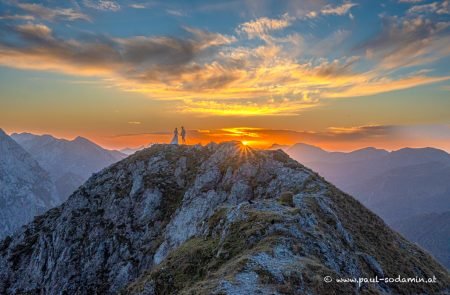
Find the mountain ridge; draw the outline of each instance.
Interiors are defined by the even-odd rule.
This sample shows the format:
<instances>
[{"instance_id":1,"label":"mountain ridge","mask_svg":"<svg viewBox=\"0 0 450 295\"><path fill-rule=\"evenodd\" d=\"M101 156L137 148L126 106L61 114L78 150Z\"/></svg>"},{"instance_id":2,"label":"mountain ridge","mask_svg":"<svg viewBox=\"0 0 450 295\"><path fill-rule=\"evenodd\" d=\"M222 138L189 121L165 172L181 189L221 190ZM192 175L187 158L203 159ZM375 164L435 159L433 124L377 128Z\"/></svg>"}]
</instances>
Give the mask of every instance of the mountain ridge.
<instances>
[{"instance_id":1,"label":"mountain ridge","mask_svg":"<svg viewBox=\"0 0 450 295\"><path fill-rule=\"evenodd\" d=\"M309 169L291 159L283 151L258 151L234 142L197 146L155 145L131 156L95 174L62 205L37 218L17 233L0 244L0 291L13 294L22 292L54 294L63 291L80 294L100 293L111 294L121 291L126 294L193 293L197 294L288 293L361 292L352 284L323 283L323 276L411 276L438 277L438 283L431 285L397 285L393 284L363 285L363 291L375 293L408 291L432 293L448 292L449 274L427 254L388 228L381 219L362 206L358 201L340 191Z\"/></svg>"},{"instance_id":2,"label":"mountain ridge","mask_svg":"<svg viewBox=\"0 0 450 295\"><path fill-rule=\"evenodd\" d=\"M50 175L57 188L58 192L62 199L66 198L94 172L98 171L121 159L127 156L117 151L107 150L86 138L78 136L72 140L60 139L48 134L42 135L36 135L29 133L14 133L10 136L29 152Z\"/></svg>"}]
</instances>

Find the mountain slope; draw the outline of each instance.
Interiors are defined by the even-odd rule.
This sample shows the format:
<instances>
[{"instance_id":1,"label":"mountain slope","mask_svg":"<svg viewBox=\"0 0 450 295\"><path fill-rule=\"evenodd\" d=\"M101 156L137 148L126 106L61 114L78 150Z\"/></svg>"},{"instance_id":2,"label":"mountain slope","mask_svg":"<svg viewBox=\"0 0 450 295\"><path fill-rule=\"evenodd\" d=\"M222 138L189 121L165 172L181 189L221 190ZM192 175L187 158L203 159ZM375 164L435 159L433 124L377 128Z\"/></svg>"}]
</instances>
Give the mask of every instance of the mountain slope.
<instances>
[{"instance_id":1,"label":"mountain slope","mask_svg":"<svg viewBox=\"0 0 450 295\"><path fill-rule=\"evenodd\" d=\"M329 152L313 147L297 144L287 151L290 156L310 167L340 188L358 198L361 202L381 216L389 223L395 222L415 215L450 210L450 155L442 150L430 148L406 148L391 152L370 148L363 149L349 153ZM320 151L319 155L310 153L312 151Z\"/></svg>"},{"instance_id":2,"label":"mountain slope","mask_svg":"<svg viewBox=\"0 0 450 295\"><path fill-rule=\"evenodd\" d=\"M0 128L0 239L12 233L21 226L31 221L33 217L44 212L48 209L57 205L56 191L48 175L30 155L19 145L5 133Z\"/></svg>"},{"instance_id":3,"label":"mountain slope","mask_svg":"<svg viewBox=\"0 0 450 295\"><path fill-rule=\"evenodd\" d=\"M382 217L387 223L392 224L396 222L413 216L431 213L437 213L450 210L450 163L430 162L429 163L419 164L387 170L384 173L364 182L348 185L347 190L356 196L360 196L360 200L369 208Z\"/></svg>"},{"instance_id":4,"label":"mountain slope","mask_svg":"<svg viewBox=\"0 0 450 295\"><path fill-rule=\"evenodd\" d=\"M79 186L85 181L94 173L126 157L127 156L117 151L113 151L107 150L84 138L78 137L73 140L58 139L50 135L35 135L28 133L23 133L19 134L12 134L11 137L33 156L44 169L48 171L57 188L59 196L64 200Z\"/></svg>"},{"instance_id":5,"label":"mountain slope","mask_svg":"<svg viewBox=\"0 0 450 295\"><path fill-rule=\"evenodd\" d=\"M348 294L365 292L378 293L443 293L449 291L450 275L427 254L391 230L376 216L351 197L341 192L314 173L280 151L255 151L236 142L199 146L154 145L94 175L62 205L37 218L18 233L0 244L0 293L58 294L63 291L72 294L113 294L119 291L130 294L269 294L275 293L293 294ZM325 275L333 277L398 277L437 277L436 284L364 284L360 289L353 284L323 283Z\"/></svg>"},{"instance_id":6,"label":"mountain slope","mask_svg":"<svg viewBox=\"0 0 450 295\"><path fill-rule=\"evenodd\" d=\"M393 224L393 228L400 232L411 241L418 243L422 247L431 253L449 269L450 269L450 211L438 214L437 213L414 216L402 221Z\"/></svg>"}]
</instances>

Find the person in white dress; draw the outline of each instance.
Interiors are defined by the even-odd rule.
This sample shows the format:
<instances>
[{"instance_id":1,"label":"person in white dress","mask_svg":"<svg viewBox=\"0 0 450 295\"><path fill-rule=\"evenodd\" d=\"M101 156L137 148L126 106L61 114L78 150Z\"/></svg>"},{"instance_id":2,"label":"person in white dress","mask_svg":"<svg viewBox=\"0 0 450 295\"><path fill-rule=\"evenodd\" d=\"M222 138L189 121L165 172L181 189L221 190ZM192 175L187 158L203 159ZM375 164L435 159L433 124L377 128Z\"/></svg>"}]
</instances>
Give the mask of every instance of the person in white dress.
<instances>
[{"instance_id":1,"label":"person in white dress","mask_svg":"<svg viewBox=\"0 0 450 295\"><path fill-rule=\"evenodd\" d=\"M174 135L170 143L171 144L179 145L178 144L178 130L176 127L173 133Z\"/></svg>"}]
</instances>

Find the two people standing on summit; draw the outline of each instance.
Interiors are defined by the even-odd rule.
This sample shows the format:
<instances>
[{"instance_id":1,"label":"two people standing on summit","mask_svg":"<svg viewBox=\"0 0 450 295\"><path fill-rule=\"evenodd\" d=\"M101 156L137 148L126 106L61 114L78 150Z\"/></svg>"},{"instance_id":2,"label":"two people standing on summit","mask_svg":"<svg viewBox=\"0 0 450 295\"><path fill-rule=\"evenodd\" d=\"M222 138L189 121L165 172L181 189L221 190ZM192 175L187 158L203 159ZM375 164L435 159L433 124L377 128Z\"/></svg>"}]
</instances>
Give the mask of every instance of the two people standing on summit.
<instances>
[{"instance_id":1,"label":"two people standing on summit","mask_svg":"<svg viewBox=\"0 0 450 295\"><path fill-rule=\"evenodd\" d=\"M178 128L175 128L174 132L174 135L170 143L171 144L178 144ZM182 125L181 130L181 135L180 133L182 140L182 144L186 144L186 131Z\"/></svg>"}]
</instances>

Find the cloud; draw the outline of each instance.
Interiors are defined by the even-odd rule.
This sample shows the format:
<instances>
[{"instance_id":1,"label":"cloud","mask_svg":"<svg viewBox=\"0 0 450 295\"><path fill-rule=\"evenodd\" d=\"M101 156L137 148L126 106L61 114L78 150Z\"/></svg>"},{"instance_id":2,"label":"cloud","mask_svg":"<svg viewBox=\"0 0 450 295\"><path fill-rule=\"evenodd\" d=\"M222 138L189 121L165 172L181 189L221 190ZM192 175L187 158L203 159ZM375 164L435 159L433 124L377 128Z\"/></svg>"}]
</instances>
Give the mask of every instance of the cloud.
<instances>
[{"instance_id":1,"label":"cloud","mask_svg":"<svg viewBox=\"0 0 450 295\"><path fill-rule=\"evenodd\" d=\"M327 77L334 77L341 76L344 74L352 75L353 69L352 71L352 66L361 58L357 56L353 56L344 60L338 60L336 59L332 61L325 60L318 65L314 67L314 69L318 76Z\"/></svg>"},{"instance_id":2,"label":"cloud","mask_svg":"<svg viewBox=\"0 0 450 295\"><path fill-rule=\"evenodd\" d=\"M423 0L400 0L397 2L402 3L419 3L425 1Z\"/></svg>"},{"instance_id":3,"label":"cloud","mask_svg":"<svg viewBox=\"0 0 450 295\"><path fill-rule=\"evenodd\" d=\"M133 4L129 4L130 9L131 8L138 9L144 9L148 8L148 4L144 3L135 3Z\"/></svg>"},{"instance_id":4,"label":"cloud","mask_svg":"<svg viewBox=\"0 0 450 295\"><path fill-rule=\"evenodd\" d=\"M262 17L242 24L237 28L237 32L245 34L251 39L256 38L260 38L266 35L271 32L283 29L291 25L292 18L288 14L284 14L281 18L277 19Z\"/></svg>"},{"instance_id":5,"label":"cloud","mask_svg":"<svg viewBox=\"0 0 450 295\"><path fill-rule=\"evenodd\" d=\"M129 121L128 124L133 125L139 125L142 123L138 121Z\"/></svg>"},{"instance_id":6,"label":"cloud","mask_svg":"<svg viewBox=\"0 0 450 295\"><path fill-rule=\"evenodd\" d=\"M225 101L208 99L210 100L184 100L185 105L178 107L178 112L183 113L192 113L201 115L212 116L216 115L219 116L270 116L279 115L290 116L297 115L300 110L306 109L317 105L317 101L308 101L308 99L288 100L274 101L276 100L265 100L261 101L249 100L245 101L239 100L231 100Z\"/></svg>"},{"instance_id":7,"label":"cloud","mask_svg":"<svg viewBox=\"0 0 450 295\"><path fill-rule=\"evenodd\" d=\"M363 49L369 59L380 60L380 67L387 69L396 69L420 65L432 62L449 55L450 51L448 45L450 41L449 33L447 29L450 25L450 22L440 22L420 16L408 17L393 17L382 15L383 25L382 31L374 38L367 41L358 47L358 49Z\"/></svg>"},{"instance_id":8,"label":"cloud","mask_svg":"<svg viewBox=\"0 0 450 295\"><path fill-rule=\"evenodd\" d=\"M199 130L193 129L187 130L188 143L197 143L206 144L210 142L237 141L245 141L254 147L263 148L269 148L273 143L291 145L299 142L319 145L323 147L331 145L338 147L348 146L355 143L359 145L369 142L376 142L394 138L398 135L397 126L381 125L370 125L366 126L346 127L331 127L321 131L300 131L285 129L278 129L247 127L234 127L219 129ZM117 135L116 139L142 138L142 144L146 142L169 142L172 132L151 132L142 134L127 134Z\"/></svg>"},{"instance_id":9,"label":"cloud","mask_svg":"<svg viewBox=\"0 0 450 295\"><path fill-rule=\"evenodd\" d=\"M446 1L438 2L434 2L427 4L420 5L416 5L410 8L407 12L411 14L422 14L426 13L445 14L450 14L450 1L448 0L444 0Z\"/></svg>"},{"instance_id":10,"label":"cloud","mask_svg":"<svg viewBox=\"0 0 450 295\"><path fill-rule=\"evenodd\" d=\"M302 19L313 19L317 18L321 16L327 16L332 15L343 16L349 14L351 19L354 16L350 13L350 9L358 5L358 4L350 2L346 2L341 5L336 6L330 5L332 4L327 4L321 7L316 7L310 10L301 9L297 11L297 18ZM317 2L315 6L316 6L322 2Z\"/></svg>"},{"instance_id":11,"label":"cloud","mask_svg":"<svg viewBox=\"0 0 450 295\"><path fill-rule=\"evenodd\" d=\"M208 32L192 28L185 28L188 36L183 39L164 37L149 37L113 38L102 36L88 35L76 40L72 39L66 40L55 37L49 28L40 24L28 24L13 28L23 41L16 44L6 42L0 43L0 64L18 68L56 71L79 75L104 77L106 83L120 88L126 91L144 93L155 99L177 99L183 102L175 111L203 115L242 116L293 115L307 108L319 105L321 97L333 98L368 95L412 87L417 85L441 81L446 78L409 77L397 80L381 79L373 73L356 73L352 67L360 58L356 56L329 61L325 59L315 62L299 63L288 54L283 52L281 47L274 45L265 45L254 48L238 47L228 47L237 40L231 36Z\"/></svg>"},{"instance_id":12,"label":"cloud","mask_svg":"<svg viewBox=\"0 0 450 295\"><path fill-rule=\"evenodd\" d=\"M82 20L90 21L90 19L87 15L75 10L71 8L49 8L45 7L40 4L22 3L18 3L17 6L23 10L26 11L34 16L47 20L65 20L74 21L79 19Z\"/></svg>"},{"instance_id":13,"label":"cloud","mask_svg":"<svg viewBox=\"0 0 450 295\"><path fill-rule=\"evenodd\" d=\"M86 7L98 10L105 11L111 11L115 12L120 10L120 5L116 1L102 0L84 0L83 3Z\"/></svg>"},{"instance_id":14,"label":"cloud","mask_svg":"<svg viewBox=\"0 0 450 295\"><path fill-rule=\"evenodd\" d=\"M344 56L334 59L313 57L308 59L302 56L306 40L296 33L277 37L267 35L267 42L249 42L246 36L259 32L265 34L279 30L289 25L290 17L284 15L280 19L264 20L258 19L238 27L244 38L205 31L190 27L184 27L184 32L179 38L163 36L138 36L122 38L93 34L89 34L68 38L58 37L47 25L30 23L8 27L9 36L0 36L0 64L9 67L33 70L61 72L80 76L99 77L107 87L116 87L124 91L140 93L154 99L179 101L173 111L201 116L288 116L297 114L309 108L321 105L323 99L352 97L378 94L448 80L447 76L431 77L422 72L398 75L394 78L385 72L388 64L396 61L399 66L410 66L404 61L408 56L404 45L414 41L407 34L417 37L418 33L433 30L436 35L442 29L439 24L414 22L405 27L405 21L396 20L392 30L392 25L386 26L380 36L363 44L361 48L369 59L380 62L368 70L357 70L364 56ZM347 32L339 32L329 38L337 42L323 43L320 47L329 47L345 40ZM434 49L448 50L444 39L439 41L432 40ZM395 52L388 50L390 45L406 56L400 56L402 63L394 59Z\"/></svg>"},{"instance_id":15,"label":"cloud","mask_svg":"<svg viewBox=\"0 0 450 295\"><path fill-rule=\"evenodd\" d=\"M65 40L52 36L51 30L44 25L37 24L13 27L12 29L23 41L15 44L5 41L0 42L0 64L21 68L59 71L74 74L101 76L123 80L128 80L145 85L159 84L157 85L177 83L176 79L185 74L194 74L202 69L195 62L213 48L232 42L234 38L186 27L186 31L190 34L189 38L183 39L164 37L148 37L114 38L92 35L87 35L77 40L71 39Z\"/></svg>"},{"instance_id":16,"label":"cloud","mask_svg":"<svg viewBox=\"0 0 450 295\"><path fill-rule=\"evenodd\" d=\"M25 24L21 25L18 25L16 29L21 35L28 39L33 39L37 41L42 40L49 40L53 39L52 35L52 31L50 28L43 24Z\"/></svg>"},{"instance_id":17,"label":"cloud","mask_svg":"<svg viewBox=\"0 0 450 295\"><path fill-rule=\"evenodd\" d=\"M0 20L24 20L31 21L35 19L35 17L31 15L20 15L14 14L16 15L4 15L0 16Z\"/></svg>"},{"instance_id":18,"label":"cloud","mask_svg":"<svg viewBox=\"0 0 450 295\"><path fill-rule=\"evenodd\" d=\"M350 3L345 3L339 6L336 6L334 7L330 5L327 5L321 9L320 13L323 15L338 15L340 16L345 15L349 12L351 8L358 5L359 4L348 2Z\"/></svg>"},{"instance_id":19,"label":"cloud","mask_svg":"<svg viewBox=\"0 0 450 295\"><path fill-rule=\"evenodd\" d=\"M371 146L381 148L394 150L406 147L420 147L433 146L450 150L450 125L375 125L332 127L321 130L301 130L246 127L233 127L218 129L187 129L187 139L189 144L231 141L245 141L253 147L260 148L270 148L274 143L282 145L292 145L296 143L305 143L315 145L331 151L343 150L347 151L354 150ZM146 145L150 142L157 143L169 143L172 136L172 131L161 131L135 134L121 134L110 138L109 143L118 146L127 146L130 142L134 142L136 146Z\"/></svg>"},{"instance_id":20,"label":"cloud","mask_svg":"<svg viewBox=\"0 0 450 295\"><path fill-rule=\"evenodd\" d=\"M359 97L400 90L416 87L423 85L445 81L450 80L450 76L438 77L414 76L410 77L406 77L398 79L380 78L368 79L367 81L363 81L357 84L342 88L340 91L336 91L325 93L324 94L325 97L336 98L355 97Z\"/></svg>"},{"instance_id":21,"label":"cloud","mask_svg":"<svg viewBox=\"0 0 450 295\"><path fill-rule=\"evenodd\" d=\"M178 16L184 16L186 15L183 11L179 10L171 9L167 9L166 12L171 15Z\"/></svg>"}]
</instances>

